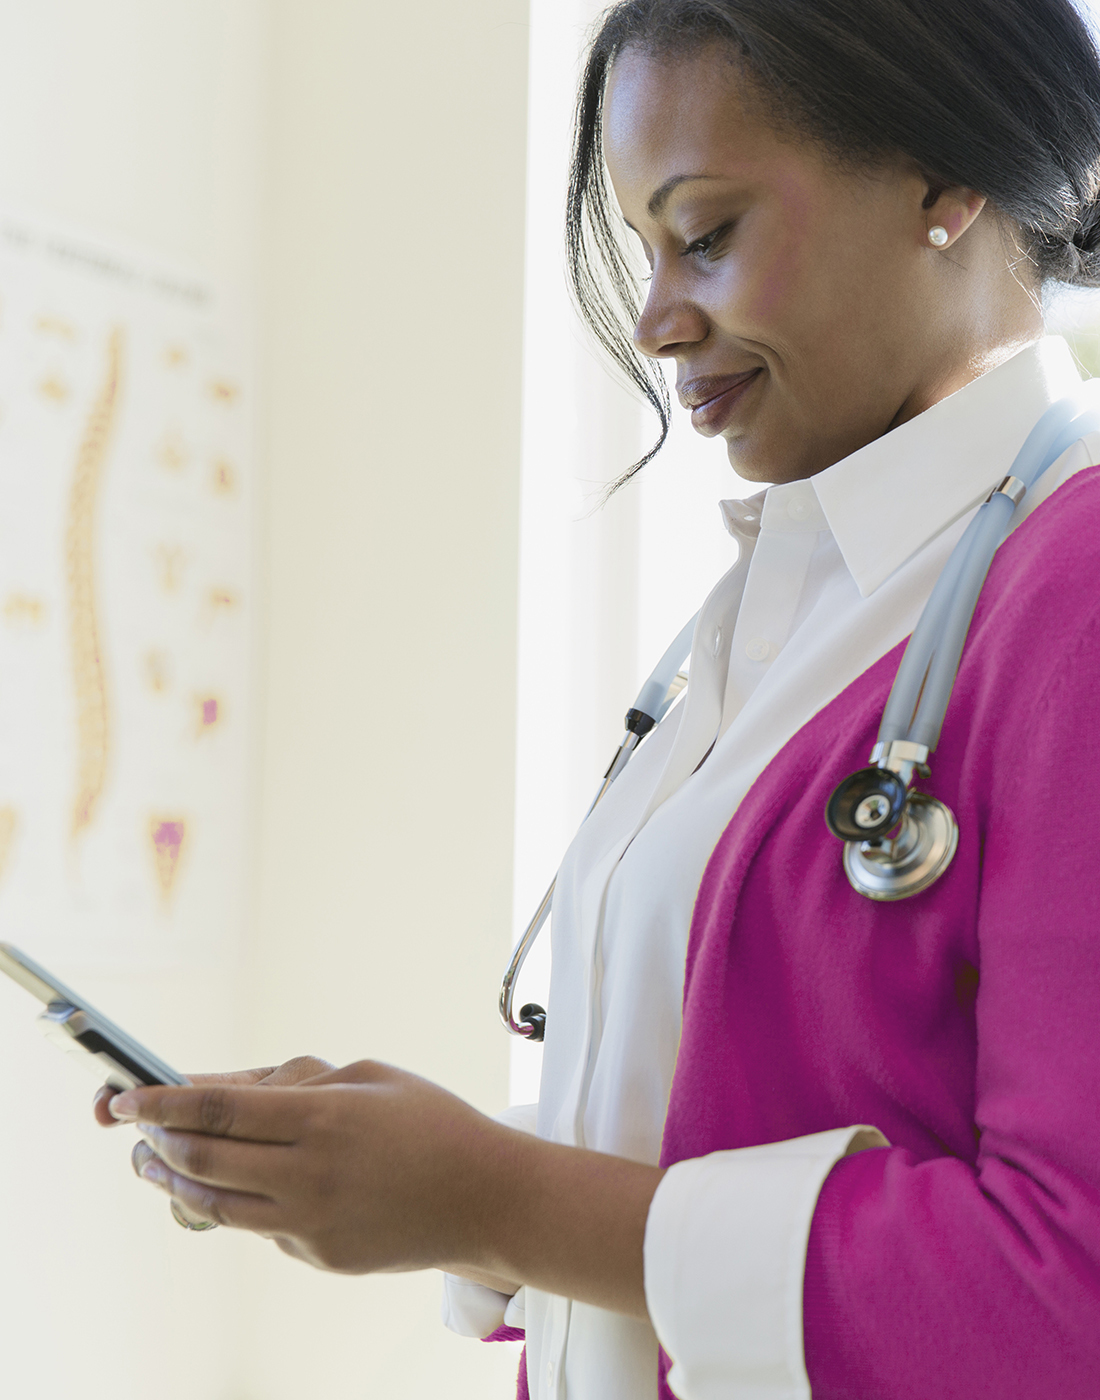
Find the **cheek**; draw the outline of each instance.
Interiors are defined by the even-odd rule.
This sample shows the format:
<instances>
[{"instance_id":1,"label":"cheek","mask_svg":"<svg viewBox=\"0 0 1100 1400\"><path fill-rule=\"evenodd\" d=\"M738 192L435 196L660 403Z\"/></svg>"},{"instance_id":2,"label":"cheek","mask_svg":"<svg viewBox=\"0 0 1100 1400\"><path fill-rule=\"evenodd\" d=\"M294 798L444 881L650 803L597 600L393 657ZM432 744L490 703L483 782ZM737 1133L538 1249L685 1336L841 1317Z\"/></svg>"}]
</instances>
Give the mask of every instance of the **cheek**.
<instances>
[{"instance_id":1,"label":"cheek","mask_svg":"<svg viewBox=\"0 0 1100 1400\"><path fill-rule=\"evenodd\" d=\"M901 289L888 270L878 265L858 235L847 241L808 217L791 221L772 234L742 268L739 304L745 320L745 332L773 349L790 374L800 374L813 365L816 373L851 355L859 347L873 355L875 344L882 339L883 319L876 308L901 302Z\"/></svg>"},{"instance_id":2,"label":"cheek","mask_svg":"<svg viewBox=\"0 0 1100 1400\"><path fill-rule=\"evenodd\" d=\"M738 256L731 259L712 311L715 321L734 336L759 343L781 354L788 353L802 340L806 330L806 314L816 278L806 239L792 229L778 237L768 236L745 241Z\"/></svg>"},{"instance_id":3,"label":"cheek","mask_svg":"<svg viewBox=\"0 0 1100 1400\"><path fill-rule=\"evenodd\" d=\"M762 328L782 325L790 318L791 308L801 302L804 265L803 240L792 234L773 243L755 263L745 288L745 311L751 323Z\"/></svg>"},{"instance_id":4,"label":"cheek","mask_svg":"<svg viewBox=\"0 0 1100 1400\"><path fill-rule=\"evenodd\" d=\"M768 342L767 330L771 328L778 332L793 320L797 321L822 273L821 242L817 232L819 212L811 195L792 179L780 188L777 203L757 220L750 223L744 234L744 255L740 262L740 307L748 322L760 332L759 338Z\"/></svg>"}]
</instances>

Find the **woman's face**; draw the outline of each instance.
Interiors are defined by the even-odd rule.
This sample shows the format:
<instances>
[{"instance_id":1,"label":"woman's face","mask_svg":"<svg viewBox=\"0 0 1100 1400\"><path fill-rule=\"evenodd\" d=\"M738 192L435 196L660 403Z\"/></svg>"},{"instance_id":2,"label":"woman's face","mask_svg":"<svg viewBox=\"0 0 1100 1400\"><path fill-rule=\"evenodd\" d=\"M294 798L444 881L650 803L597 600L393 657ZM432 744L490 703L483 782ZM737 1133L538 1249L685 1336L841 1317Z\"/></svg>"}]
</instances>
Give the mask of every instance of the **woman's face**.
<instances>
[{"instance_id":1,"label":"woman's face","mask_svg":"<svg viewBox=\"0 0 1100 1400\"><path fill-rule=\"evenodd\" d=\"M641 241L653 273L634 339L644 354L676 360L678 394L699 433L725 437L731 463L739 474L752 481L781 482L812 476L980 373L967 329L975 314L967 276L950 270L944 254L928 244L928 227L944 223L954 240L982 206L976 196L924 209L928 186L920 176L902 167L865 175L845 169L809 141L770 125L762 103L743 100L739 71L721 51L711 50L667 61L628 49L611 69L604 114L605 154L619 206Z\"/></svg>"}]
</instances>

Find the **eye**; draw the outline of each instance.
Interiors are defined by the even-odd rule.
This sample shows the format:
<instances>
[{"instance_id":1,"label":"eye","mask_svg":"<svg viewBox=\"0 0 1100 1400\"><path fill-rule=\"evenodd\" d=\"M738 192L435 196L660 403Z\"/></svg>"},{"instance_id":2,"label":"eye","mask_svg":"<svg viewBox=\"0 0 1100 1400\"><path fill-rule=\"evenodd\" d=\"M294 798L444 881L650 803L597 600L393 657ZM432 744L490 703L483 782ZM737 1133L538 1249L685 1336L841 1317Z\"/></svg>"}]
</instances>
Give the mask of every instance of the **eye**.
<instances>
[{"instance_id":1,"label":"eye","mask_svg":"<svg viewBox=\"0 0 1100 1400\"><path fill-rule=\"evenodd\" d=\"M734 226L733 222L729 221L713 231L694 241L683 250L682 256L687 257L699 256L709 258L720 241L731 231Z\"/></svg>"}]
</instances>

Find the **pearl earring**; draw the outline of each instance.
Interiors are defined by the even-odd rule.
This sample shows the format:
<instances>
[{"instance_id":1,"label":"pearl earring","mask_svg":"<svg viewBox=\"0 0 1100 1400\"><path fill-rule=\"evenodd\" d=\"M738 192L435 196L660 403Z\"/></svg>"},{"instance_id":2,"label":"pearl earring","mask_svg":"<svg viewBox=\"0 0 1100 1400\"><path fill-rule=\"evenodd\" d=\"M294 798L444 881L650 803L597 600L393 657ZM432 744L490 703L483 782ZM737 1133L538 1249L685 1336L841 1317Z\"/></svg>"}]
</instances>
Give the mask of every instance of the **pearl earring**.
<instances>
[{"instance_id":1,"label":"pearl earring","mask_svg":"<svg viewBox=\"0 0 1100 1400\"><path fill-rule=\"evenodd\" d=\"M928 239L930 243L936 247L943 247L949 240L949 235L947 230L942 226L937 225L928 230Z\"/></svg>"}]
</instances>

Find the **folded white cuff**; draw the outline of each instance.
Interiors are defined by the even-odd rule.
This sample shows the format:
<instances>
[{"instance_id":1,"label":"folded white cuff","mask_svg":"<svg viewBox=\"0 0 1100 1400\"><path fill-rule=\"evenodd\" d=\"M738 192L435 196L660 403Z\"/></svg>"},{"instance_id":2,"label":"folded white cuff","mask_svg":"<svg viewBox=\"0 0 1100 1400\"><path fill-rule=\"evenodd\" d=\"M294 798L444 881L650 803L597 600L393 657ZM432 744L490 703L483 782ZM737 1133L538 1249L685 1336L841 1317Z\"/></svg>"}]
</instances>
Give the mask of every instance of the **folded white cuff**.
<instances>
[{"instance_id":1,"label":"folded white cuff","mask_svg":"<svg viewBox=\"0 0 1100 1400\"><path fill-rule=\"evenodd\" d=\"M451 1274L445 1274L441 1307L442 1321L447 1328L458 1335L475 1338L486 1338L504 1324L505 1314L511 1299L509 1295Z\"/></svg>"},{"instance_id":2,"label":"folded white cuff","mask_svg":"<svg viewBox=\"0 0 1100 1400\"><path fill-rule=\"evenodd\" d=\"M445 1327L461 1336L485 1339L503 1325L519 1328L524 1327L524 1292L522 1288L514 1295L503 1293L452 1274L444 1274L441 1316ZM534 1135L537 1104L512 1105L497 1117L496 1122Z\"/></svg>"},{"instance_id":3,"label":"folded white cuff","mask_svg":"<svg viewBox=\"0 0 1100 1400\"><path fill-rule=\"evenodd\" d=\"M718 1152L678 1163L665 1174L650 1206L645 1237L645 1288L649 1312L657 1335L673 1362L668 1384L682 1400L811 1400L804 1359L802 1306L806 1251L819 1192L834 1163L851 1152L889 1145L878 1129L853 1126L773 1144Z\"/></svg>"}]
</instances>

